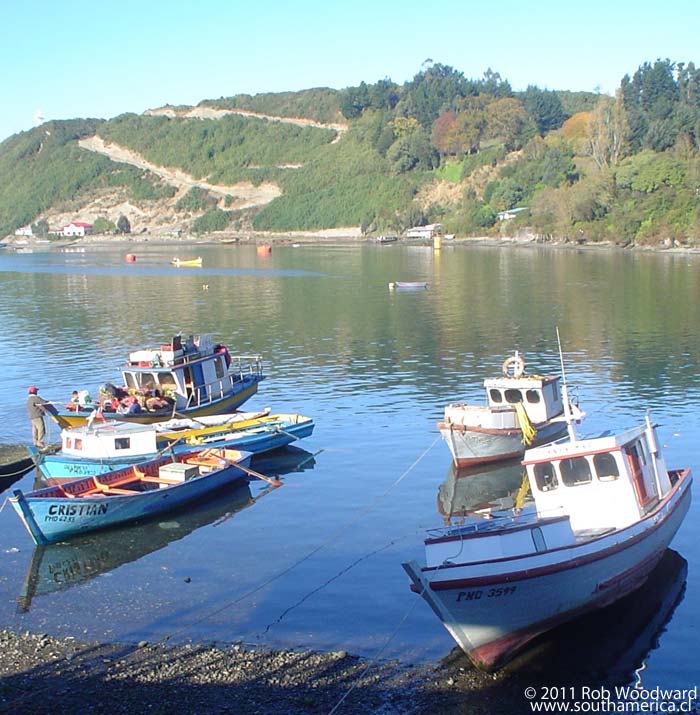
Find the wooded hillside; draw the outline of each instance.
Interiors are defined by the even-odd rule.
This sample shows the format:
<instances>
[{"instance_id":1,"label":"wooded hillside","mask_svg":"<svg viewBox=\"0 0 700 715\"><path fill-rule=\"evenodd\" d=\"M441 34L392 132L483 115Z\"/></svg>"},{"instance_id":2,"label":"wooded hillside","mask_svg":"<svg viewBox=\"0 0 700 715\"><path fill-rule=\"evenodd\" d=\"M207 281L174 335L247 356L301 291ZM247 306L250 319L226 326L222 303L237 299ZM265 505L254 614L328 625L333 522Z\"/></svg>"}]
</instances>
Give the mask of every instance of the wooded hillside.
<instances>
[{"instance_id":1,"label":"wooded hillside","mask_svg":"<svg viewBox=\"0 0 700 715\"><path fill-rule=\"evenodd\" d=\"M440 221L448 232L461 236L512 233L525 227L537 235L559 239L693 245L700 240L700 73L693 65L657 59L622 78L615 96L540 89L534 86L515 93L508 82L490 69L478 80L467 79L459 70L437 63L426 65L411 81L398 85L387 79L342 90L321 89L204 100L197 108L171 107L141 115L125 114L108 121L89 119L51 122L11 137L0 145L0 236L31 223L44 232L60 214L113 226L114 217L100 215L102 205L136 206L144 226L158 217L191 230L311 230L358 225L365 231L403 231L409 226ZM116 161L78 146L78 140L95 135L143 159L141 166L165 167L186 177L176 188L165 174ZM267 202L237 202L231 191L217 193L197 187L197 181L212 185L273 185L279 188ZM498 221L499 212L521 208L513 220ZM105 198L99 206L93 200L98 193Z\"/></svg>"}]
</instances>

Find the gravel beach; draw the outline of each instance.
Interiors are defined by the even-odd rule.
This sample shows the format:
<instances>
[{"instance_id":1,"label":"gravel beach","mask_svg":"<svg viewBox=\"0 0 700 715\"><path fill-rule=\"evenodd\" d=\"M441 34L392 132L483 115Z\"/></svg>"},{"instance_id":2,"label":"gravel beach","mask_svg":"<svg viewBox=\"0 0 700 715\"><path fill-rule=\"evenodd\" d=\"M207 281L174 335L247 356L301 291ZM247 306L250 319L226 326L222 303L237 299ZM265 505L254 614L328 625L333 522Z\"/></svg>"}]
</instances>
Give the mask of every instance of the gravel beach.
<instances>
[{"instance_id":1,"label":"gravel beach","mask_svg":"<svg viewBox=\"0 0 700 715\"><path fill-rule=\"evenodd\" d=\"M521 711L524 706L521 687L511 678L480 673L469 666L464 656L453 654L437 666L412 666L363 660L343 652L280 652L235 645L226 648L203 645L172 646L142 642L136 645L81 643L72 638L57 639L44 634L18 633L6 630L0 631L0 712L36 715L66 713L81 715L91 713L214 714L223 713L284 715L334 713L379 713L383 715L474 714Z\"/></svg>"}]
</instances>

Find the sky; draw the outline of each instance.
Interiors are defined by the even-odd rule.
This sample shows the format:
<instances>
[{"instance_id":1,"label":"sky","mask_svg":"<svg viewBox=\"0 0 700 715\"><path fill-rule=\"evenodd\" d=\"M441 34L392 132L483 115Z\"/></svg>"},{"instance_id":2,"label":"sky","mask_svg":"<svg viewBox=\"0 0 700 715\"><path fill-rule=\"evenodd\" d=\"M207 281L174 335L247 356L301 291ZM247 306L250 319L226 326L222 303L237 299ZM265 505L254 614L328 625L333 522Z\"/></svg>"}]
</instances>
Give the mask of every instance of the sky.
<instances>
[{"instance_id":1,"label":"sky","mask_svg":"<svg viewBox=\"0 0 700 715\"><path fill-rule=\"evenodd\" d=\"M0 140L50 119L106 118L169 104L194 105L204 99L322 87L338 89L388 78L399 84L414 78L428 59L453 67L470 79L481 78L488 68L500 73L517 92L532 84L544 89L600 91L613 94L625 74L632 75L642 63L662 59L700 64L700 1L596 0L573 3L552 0L514 1L441 0L433 3L401 0L165 0L0 0Z\"/></svg>"}]
</instances>

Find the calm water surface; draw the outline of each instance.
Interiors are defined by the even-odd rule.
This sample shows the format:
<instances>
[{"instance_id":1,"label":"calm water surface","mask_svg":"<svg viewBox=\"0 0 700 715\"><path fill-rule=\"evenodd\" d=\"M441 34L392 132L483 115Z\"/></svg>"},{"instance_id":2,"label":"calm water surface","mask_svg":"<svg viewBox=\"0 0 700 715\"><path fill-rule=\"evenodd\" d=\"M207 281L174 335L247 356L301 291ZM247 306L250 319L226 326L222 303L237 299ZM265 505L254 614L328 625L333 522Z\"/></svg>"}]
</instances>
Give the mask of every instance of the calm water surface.
<instances>
[{"instance_id":1,"label":"calm water surface","mask_svg":"<svg viewBox=\"0 0 700 715\"><path fill-rule=\"evenodd\" d=\"M414 661L437 660L452 651L453 641L423 601L410 592L401 561L423 557L422 532L517 481L517 465L489 477L457 475L435 426L447 401L482 400L482 378L498 373L504 358L516 348L523 352L532 372L557 372L555 325L561 330L569 379L588 415L580 431L586 435L635 425L651 408L670 466L690 466L699 478L697 442L700 431L700 261L699 257L511 248L449 248L436 253L425 246L281 246L263 258L250 246L177 247L180 258L203 256L203 269L172 268L173 248L135 244L127 248L80 252L0 253L3 400L0 404L0 443L27 442L31 436L24 406L27 385L38 384L44 397L64 402L73 390L115 379L129 350L166 341L176 332L211 332L235 351L262 353L268 377L246 407L300 412L316 419L316 433L293 449L255 461L256 469L283 476L284 488L270 491L259 482L221 495L197 508L161 521L36 551L9 504L0 514L0 626L101 639L242 640L271 646L345 650L363 655ZM641 665L644 686L692 687L698 670L693 660L699 625L700 508L697 498L661 570L646 588L616 611L577 622L540 644L527 668L555 661L607 682L629 679ZM429 281L428 291L389 293L388 281ZM563 664L562 651L580 653L575 665ZM124 263L127 249L138 256L135 264ZM34 481L31 473L19 485L28 490Z\"/></svg>"}]
</instances>

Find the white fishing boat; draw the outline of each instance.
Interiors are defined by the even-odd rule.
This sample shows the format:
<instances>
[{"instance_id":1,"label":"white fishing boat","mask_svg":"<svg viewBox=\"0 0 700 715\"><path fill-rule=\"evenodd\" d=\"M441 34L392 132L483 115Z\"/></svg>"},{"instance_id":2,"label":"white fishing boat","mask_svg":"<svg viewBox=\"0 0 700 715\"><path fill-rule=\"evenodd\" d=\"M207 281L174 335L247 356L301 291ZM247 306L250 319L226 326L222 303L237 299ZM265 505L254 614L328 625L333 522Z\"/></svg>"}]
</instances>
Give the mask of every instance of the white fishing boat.
<instances>
[{"instance_id":1,"label":"white fishing boat","mask_svg":"<svg viewBox=\"0 0 700 715\"><path fill-rule=\"evenodd\" d=\"M527 375L525 371L525 362L517 351L503 363L503 375L483 381L487 399L487 405L474 405L463 403L452 403L445 408L443 420L437 426L452 454L455 466L468 467L522 457L526 448L550 442L566 434L565 400L560 385L560 376ZM584 415L576 403L569 403L569 410L575 420L580 421Z\"/></svg>"},{"instance_id":2,"label":"white fishing boat","mask_svg":"<svg viewBox=\"0 0 700 715\"><path fill-rule=\"evenodd\" d=\"M403 564L412 581L412 589L424 598L459 645L478 667L490 670L505 663L536 636L583 613L611 604L642 585L663 555L688 510L691 499L690 469L667 470L654 427L647 415L645 423L621 433L589 439L577 439L570 419L568 439L526 451L523 461L533 499L531 505L462 519L460 524L430 530L425 541L425 565L413 561Z\"/></svg>"},{"instance_id":3,"label":"white fishing boat","mask_svg":"<svg viewBox=\"0 0 700 715\"><path fill-rule=\"evenodd\" d=\"M112 421L104 423L96 421L91 424L61 430L61 449L50 454L43 453L33 446L26 447L45 479L64 480L104 473L157 458L161 453L174 454L213 447L243 450L252 454L278 449L310 435L315 427L312 418L295 413L270 415L266 412L228 415L226 420L215 421L209 418L212 423L175 428L178 421L146 425ZM239 418L250 414L249 420Z\"/></svg>"}]
</instances>

